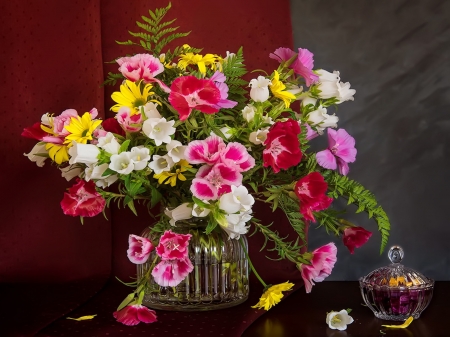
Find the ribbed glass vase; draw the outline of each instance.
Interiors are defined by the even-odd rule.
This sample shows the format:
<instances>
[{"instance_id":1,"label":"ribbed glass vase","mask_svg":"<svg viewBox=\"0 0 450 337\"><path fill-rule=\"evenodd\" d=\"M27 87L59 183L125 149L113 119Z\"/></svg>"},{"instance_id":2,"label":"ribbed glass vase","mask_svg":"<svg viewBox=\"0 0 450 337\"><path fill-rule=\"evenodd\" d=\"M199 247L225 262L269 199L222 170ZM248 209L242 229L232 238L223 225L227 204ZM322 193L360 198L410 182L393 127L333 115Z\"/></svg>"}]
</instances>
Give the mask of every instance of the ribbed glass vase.
<instances>
[{"instance_id":1,"label":"ribbed glass vase","mask_svg":"<svg viewBox=\"0 0 450 337\"><path fill-rule=\"evenodd\" d=\"M241 235L243 246L238 240L230 239L224 231L215 231L209 235L205 234L206 222L199 220L193 221L185 220L176 222L176 227L171 228L172 231L181 234L191 234L192 236L189 242L189 257L194 267L193 271L176 287L163 287L156 284L151 274L146 285L145 295L142 303L150 308L155 309L177 311L202 311L220 309L234 306L244 302L248 297L249 292L248 273L248 264L244 250L248 249L246 237ZM145 276L156 256L156 252L154 250L146 263L137 266L138 281ZM141 236L146 237L155 242L149 227L142 232Z\"/></svg>"}]
</instances>

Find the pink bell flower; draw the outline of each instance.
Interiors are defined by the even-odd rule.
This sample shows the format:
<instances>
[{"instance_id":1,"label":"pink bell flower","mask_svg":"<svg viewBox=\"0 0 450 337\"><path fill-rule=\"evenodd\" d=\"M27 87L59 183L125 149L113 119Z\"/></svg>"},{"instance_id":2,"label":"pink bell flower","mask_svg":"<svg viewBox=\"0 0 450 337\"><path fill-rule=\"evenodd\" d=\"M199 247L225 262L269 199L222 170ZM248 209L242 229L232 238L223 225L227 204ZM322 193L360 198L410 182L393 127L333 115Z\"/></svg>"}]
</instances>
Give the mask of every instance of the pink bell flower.
<instances>
[{"instance_id":1,"label":"pink bell flower","mask_svg":"<svg viewBox=\"0 0 450 337\"><path fill-rule=\"evenodd\" d=\"M120 310L113 313L114 318L119 322L129 326L133 326L139 324L140 322L147 323L152 323L157 321L156 312L142 305L135 304L133 305L129 305Z\"/></svg>"},{"instance_id":2,"label":"pink bell flower","mask_svg":"<svg viewBox=\"0 0 450 337\"><path fill-rule=\"evenodd\" d=\"M146 238L131 234L129 237L129 248L127 251L127 256L131 262L137 264L141 264L145 263L148 259L152 250L154 249L154 247L150 240Z\"/></svg>"},{"instance_id":3,"label":"pink bell flower","mask_svg":"<svg viewBox=\"0 0 450 337\"><path fill-rule=\"evenodd\" d=\"M316 154L316 158L319 165L325 168L334 170L337 168L342 175L347 175L349 171L348 163L355 161L357 151L355 147L355 139L348 134L344 129L334 130L329 128L327 129L328 135L328 141L329 145L328 149L321 151Z\"/></svg>"}]
</instances>

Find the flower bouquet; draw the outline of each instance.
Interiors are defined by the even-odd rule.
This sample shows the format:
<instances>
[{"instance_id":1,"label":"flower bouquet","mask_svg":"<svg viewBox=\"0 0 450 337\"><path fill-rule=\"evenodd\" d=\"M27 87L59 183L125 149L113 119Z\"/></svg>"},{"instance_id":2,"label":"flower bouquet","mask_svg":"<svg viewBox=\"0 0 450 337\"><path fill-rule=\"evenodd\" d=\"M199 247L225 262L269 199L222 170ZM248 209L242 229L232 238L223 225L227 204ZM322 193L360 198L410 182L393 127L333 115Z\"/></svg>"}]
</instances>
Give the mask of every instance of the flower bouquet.
<instances>
[{"instance_id":1,"label":"flower bouquet","mask_svg":"<svg viewBox=\"0 0 450 337\"><path fill-rule=\"evenodd\" d=\"M343 198L374 218L382 235L381 252L386 245L390 227L388 218L371 193L358 183L348 178L349 164L356 160L355 139L343 129L337 129L338 116L328 112L335 106L354 99L355 90L341 81L339 73L314 68L313 53L300 47L297 52L283 46L267 56L273 60L274 69L270 74L262 71L247 83L242 48L226 55L210 54L185 44L169 50L167 45L189 34L176 32L173 22L163 20L171 5L149 12L149 16L137 23L140 31L130 33L137 42L129 40L119 44L142 46L145 52L116 59L119 73L109 73L105 85L121 84L119 90L112 94L114 117L101 120L95 107L81 115L71 108L57 115L45 113L39 122L24 130L22 135L39 141L26 156L40 167L48 159L55 163L67 180L76 180L62 198L61 205L64 214L81 218L99 215L113 202L127 207L136 214L135 202L144 203L158 221L147 229L147 235L130 234L128 256L131 262L145 267L133 285L136 289L121 303L114 315L119 321L129 325L156 320L155 312L142 305L150 283L165 288L175 288L194 271L193 259L189 252L193 234L178 231L179 224L188 221L201 221L204 225L201 233L210 237L225 235L226 241L243 250L245 261L265 287L263 295L255 307L267 310L281 300L283 292L292 289L292 282L268 286L258 274L247 255L245 235L250 230L260 232L271 250L296 265L305 283L306 292L310 292L315 282L320 282L330 274L336 261L337 247L332 243L305 253L305 229L312 222L325 227L328 232L341 237L351 252L367 242L372 233L342 218L343 211L332 209L333 199ZM297 237L282 237L270 224L261 222L252 211L255 201L264 202L274 210L280 208L285 214ZM328 147L316 153L310 150L310 142L325 134L328 138ZM297 101L297 109L290 107Z\"/></svg>"}]
</instances>

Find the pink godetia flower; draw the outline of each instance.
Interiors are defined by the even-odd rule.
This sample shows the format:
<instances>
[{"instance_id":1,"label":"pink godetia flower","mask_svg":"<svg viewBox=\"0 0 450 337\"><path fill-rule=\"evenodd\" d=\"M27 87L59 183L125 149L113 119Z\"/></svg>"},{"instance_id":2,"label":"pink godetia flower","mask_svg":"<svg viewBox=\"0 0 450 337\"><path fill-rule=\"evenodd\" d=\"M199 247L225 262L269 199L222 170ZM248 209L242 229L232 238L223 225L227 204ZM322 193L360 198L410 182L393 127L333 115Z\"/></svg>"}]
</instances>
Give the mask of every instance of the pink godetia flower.
<instances>
[{"instance_id":1,"label":"pink godetia flower","mask_svg":"<svg viewBox=\"0 0 450 337\"><path fill-rule=\"evenodd\" d=\"M187 161L191 164L206 164L213 165L220 161L220 151L225 145L223 139L218 136L214 135L210 136L203 140L196 140L189 143L186 149L184 154Z\"/></svg>"},{"instance_id":2,"label":"pink godetia flower","mask_svg":"<svg viewBox=\"0 0 450 337\"><path fill-rule=\"evenodd\" d=\"M205 165L200 168L192 182L190 189L194 196L203 200L216 200L223 194L231 191L231 185L240 186L243 178L241 173L234 167L227 166L227 164L219 163L213 166Z\"/></svg>"},{"instance_id":3,"label":"pink godetia flower","mask_svg":"<svg viewBox=\"0 0 450 337\"><path fill-rule=\"evenodd\" d=\"M344 230L343 235L343 241L344 245L348 248L351 254L353 254L355 248L358 248L362 246L368 241L372 234L370 231L368 231L361 227L348 227Z\"/></svg>"},{"instance_id":4,"label":"pink godetia flower","mask_svg":"<svg viewBox=\"0 0 450 337\"><path fill-rule=\"evenodd\" d=\"M152 323L157 321L157 319L155 311L151 310L146 307L142 305L135 304L126 306L122 309L113 313L114 318L119 322L129 326L133 326L139 324L140 322L147 323Z\"/></svg>"},{"instance_id":5,"label":"pink godetia flower","mask_svg":"<svg viewBox=\"0 0 450 337\"><path fill-rule=\"evenodd\" d=\"M61 206L64 214L73 216L92 217L102 212L106 203L105 199L96 191L94 182L92 181L87 182L78 178L76 182L72 187L68 189L68 193L65 193L62 201L61 202Z\"/></svg>"},{"instance_id":6,"label":"pink godetia flower","mask_svg":"<svg viewBox=\"0 0 450 337\"><path fill-rule=\"evenodd\" d=\"M127 256L131 262L137 264L141 264L145 263L148 259L152 250L154 249L154 247L151 242L151 241L146 238L131 234L129 237L129 248L127 251Z\"/></svg>"},{"instance_id":7,"label":"pink godetia flower","mask_svg":"<svg viewBox=\"0 0 450 337\"><path fill-rule=\"evenodd\" d=\"M210 79L210 80L214 81L214 83L219 90L220 92L220 96L221 96L219 101L216 105L215 107L219 109L224 108L232 108L236 106L238 102L234 101L228 100L228 94L229 88L227 84L225 82L226 78L224 74L220 72L216 71Z\"/></svg>"},{"instance_id":8,"label":"pink godetia flower","mask_svg":"<svg viewBox=\"0 0 450 337\"><path fill-rule=\"evenodd\" d=\"M317 163L324 168L335 170L337 168L342 175L347 175L349 171L348 163L355 161L357 152L355 145L355 139L348 134L344 129L334 130L329 128L327 129L328 135L328 142L329 146L328 149L321 151L316 154Z\"/></svg>"},{"instance_id":9,"label":"pink godetia flower","mask_svg":"<svg viewBox=\"0 0 450 337\"><path fill-rule=\"evenodd\" d=\"M323 177L319 172L313 172L300 179L296 184L294 188L295 193L300 201L300 212L306 220L315 221L314 216L312 212L327 209L330 205L332 203L333 199L325 195L328 186Z\"/></svg>"},{"instance_id":10,"label":"pink godetia flower","mask_svg":"<svg viewBox=\"0 0 450 337\"><path fill-rule=\"evenodd\" d=\"M130 108L126 106L122 106L118 111L116 116L117 120L117 121L126 132L137 132L141 130L142 126L143 119L141 114L140 113L134 114L133 115Z\"/></svg>"},{"instance_id":11,"label":"pink godetia flower","mask_svg":"<svg viewBox=\"0 0 450 337\"><path fill-rule=\"evenodd\" d=\"M297 54L297 58L292 62L289 68L293 69L295 73L301 76L305 79L306 86L310 87L309 86L314 83L318 81L319 77L318 75L314 73L312 69L314 65L313 57L313 53L306 49L298 48L298 54L288 48L279 48L275 50L275 52L270 54L269 57L278 61L283 62L289 60Z\"/></svg>"},{"instance_id":12,"label":"pink godetia flower","mask_svg":"<svg viewBox=\"0 0 450 337\"><path fill-rule=\"evenodd\" d=\"M178 234L169 230L164 232L160 239L159 243L156 249L157 254L164 260L173 259L183 259L188 256L188 247L191 236L190 234Z\"/></svg>"},{"instance_id":13,"label":"pink godetia flower","mask_svg":"<svg viewBox=\"0 0 450 337\"><path fill-rule=\"evenodd\" d=\"M183 76L174 80L171 86L171 92L169 96L169 102L180 115L180 120L186 120L189 116L193 109L195 109L207 114L212 114L216 113L220 110L217 106L221 99L221 93L213 81L208 79L199 79L193 76Z\"/></svg>"},{"instance_id":14,"label":"pink godetia flower","mask_svg":"<svg viewBox=\"0 0 450 337\"><path fill-rule=\"evenodd\" d=\"M161 81L155 78L158 75L164 71L164 66L159 59L149 54L137 54L131 57L123 57L116 60L119 65L119 70L125 78L131 81L136 82L142 80L147 83L155 82L159 84L162 89L167 93L171 90Z\"/></svg>"},{"instance_id":15,"label":"pink godetia flower","mask_svg":"<svg viewBox=\"0 0 450 337\"><path fill-rule=\"evenodd\" d=\"M274 172L277 173L282 169L286 170L300 163L302 156L302 154L298 137L301 131L298 122L292 119L289 119L284 122L276 122L271 128L264 143L265 147L263 151L263 161L264 167L271 166Z\"/></svg>"},{"instance_id":16,"label":"pink godetia flower","mask_svg":"<svg viewBox=\"0 0 450 337\"><path fill-rule=\"evenodd\" d=\"M334 243L329 243L313 251L310 258L310 264L302 264L298 265L302 277L305 284L306 293L310 293L315 282L321 282L330 275L333 268L337 260L336 253L337 255L337 249Z\"/></svg>"},{"instance_id":17,"label":"pink godetia flower","mask_svg":"<svg viewBox=\"0 0 450 337\"><path fill-rule=\"evenodd\" d=\"M244 145L240 143L236 142L231 142L226 145L226 147L222 147L220 152L220 156L221 162L225 164L230 167L234 168L240 172L244 172L249 170L255 166L255 160L248 152Z\"/></svg>"},{"instance_id":18,"label":"pink godetia flower","mask_svg":"<svg viewBox=\"0 0 450 337\"><path fill-rule=\"evenodd\" d=\"M161 286L166 287L175 287L184 280L189 273L193 270L193 266L191 262L187 256L182 259L164 260L157 264L152 271L152 275L156 283Z\"/></svg>"}]
</instances>

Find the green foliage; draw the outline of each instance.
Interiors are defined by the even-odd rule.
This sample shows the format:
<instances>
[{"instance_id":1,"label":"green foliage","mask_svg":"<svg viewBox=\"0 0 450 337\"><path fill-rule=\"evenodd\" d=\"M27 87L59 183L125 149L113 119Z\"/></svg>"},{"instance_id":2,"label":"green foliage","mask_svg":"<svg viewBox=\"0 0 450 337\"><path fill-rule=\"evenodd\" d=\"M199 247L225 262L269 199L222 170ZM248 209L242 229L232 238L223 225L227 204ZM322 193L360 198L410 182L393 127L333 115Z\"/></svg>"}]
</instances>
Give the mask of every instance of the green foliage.
<instances>
[{"instance_id":1,"label":"green foliage","mask_svg":"<svg viewBox=\"0 0 450 337\"><path fill-rule=\"evenodd\" d=\"M101 86L109 85L113 86L116 85L116 84L118 80L121 81L125 79L125 77L120 73L115 73L109 72L107 77L105 81L103 82Z\"/></svg>"},{"instance_id":2,"label":"green foliage","mask_svg":"<svg viewBox=\"0 0 450 337\"><path fill-rule=\"evenodd\" d=\"M380 250L380 255L386 247L389 236L390 223L385 211L378 204L373 194L362 186L360 183L349 179L345 176L343 176L334 171L328 171L323 174L329 186L329 195L334 198L342 197L347 199L349 204L353 204L358 207L355 213L359 213L364 211L368 213L369 218L374 218L378 225L378 230L380 231L382 240Z\"/></svg>"},{"instance_id":3,"label":"green foliage","mask_svg":"<svg viewBox=\"0 0 450 337\"><path fill-rule=\"evenodd\" d=\"M279 205L286 215L292 227L304 243L307 239L305 235L305 225L302 214L300 213L298 200L294 200L287 195L288 194L282 193L279 198Z\"/></svg>"}]
</instances>

